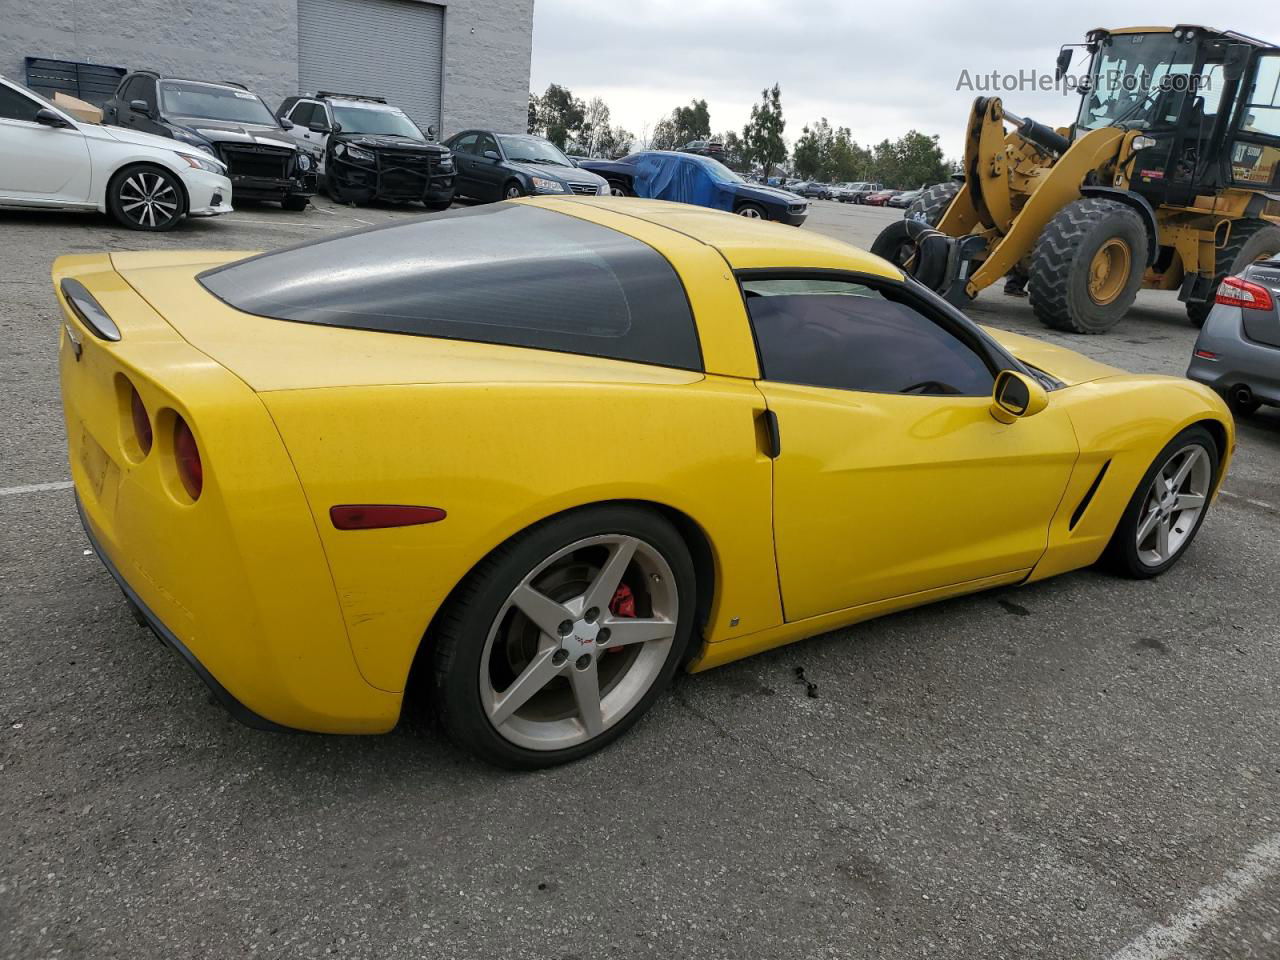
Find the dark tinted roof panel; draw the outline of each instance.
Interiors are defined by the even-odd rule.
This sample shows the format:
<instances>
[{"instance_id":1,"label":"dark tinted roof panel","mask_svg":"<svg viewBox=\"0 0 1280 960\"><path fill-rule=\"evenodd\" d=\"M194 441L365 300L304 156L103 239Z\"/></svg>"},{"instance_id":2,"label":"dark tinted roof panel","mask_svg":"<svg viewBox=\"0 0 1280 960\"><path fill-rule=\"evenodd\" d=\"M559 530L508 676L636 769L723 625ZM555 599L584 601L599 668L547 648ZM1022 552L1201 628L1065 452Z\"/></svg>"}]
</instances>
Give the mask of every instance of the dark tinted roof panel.
<instances>
[{"instance_id":1,"label":"dark tinted roof panel","mask_svg":"<svg viewBox=\"0 0 1280 960\"><path fill-rule=\"evenodd\" d=\"M198 278L207 290L237 310L286 321L536 348L695 370L703 369L696 330L684 289L672 266L652 247L617 231L551 211L517 203L464 209L362 230L275 251L207 271Z\"/></svg>"}]
</instances>

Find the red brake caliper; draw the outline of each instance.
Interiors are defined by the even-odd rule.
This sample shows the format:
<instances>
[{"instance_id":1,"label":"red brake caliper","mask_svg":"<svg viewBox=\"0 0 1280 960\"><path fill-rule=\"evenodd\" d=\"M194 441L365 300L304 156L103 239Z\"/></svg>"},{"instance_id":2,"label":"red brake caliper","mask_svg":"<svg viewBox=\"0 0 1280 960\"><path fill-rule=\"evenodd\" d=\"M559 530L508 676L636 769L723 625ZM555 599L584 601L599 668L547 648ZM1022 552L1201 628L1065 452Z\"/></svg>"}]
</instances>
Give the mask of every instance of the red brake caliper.
<instances>
[{"instance_id":1,"label":"red brake caliper","mask_svg":"<svg viewBox=\"0 0 1280 960\"><path fill-rule=\"evenodd\" d=\"M616 617L636 618L635 598L629 586L624 583L619 585L609 605L610 612ZM622 647L614 647L609 650L610 654L621 652Z\"/></svg>"}]
</instances>

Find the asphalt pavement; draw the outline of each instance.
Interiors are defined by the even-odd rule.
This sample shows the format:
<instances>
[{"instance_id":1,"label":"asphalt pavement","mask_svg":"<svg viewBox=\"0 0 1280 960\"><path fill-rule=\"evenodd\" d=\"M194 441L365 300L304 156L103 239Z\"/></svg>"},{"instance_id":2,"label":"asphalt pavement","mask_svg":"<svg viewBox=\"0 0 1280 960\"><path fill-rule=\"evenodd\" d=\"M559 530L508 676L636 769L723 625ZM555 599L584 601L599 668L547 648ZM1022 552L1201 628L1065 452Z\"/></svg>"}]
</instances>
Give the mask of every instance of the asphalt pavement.
<instances>
[{"instance_id":1,"label":"asphalt pavement","mask_svg":"<svg viewBox=\"0 0 1280 960\"><path fill-rule=\"evenodd\" d=\"M0 958L105 958L892 958L1182 960L1280 958L1280 629L1280 416L1267 411L1243 425L1232 475L1191 551L1158 581L1126 582L1092 571L943 603L832 633L679 681L646 720L613 746L575 765L522 776L490 769L453 750L434 730L411 723L382 738L257 733L232 722L180 660L137 624L80 531L69 489L57 383L58 317L48 277L59 253L183 247L265 249L411 214L403 208L351 209L322 202L301 215L255 206L163 236L127 232L96 216L0 213L0 789ZM978 321L1051 340L1134 371L1182 374L1195 336L1172 296L1143 293L1132 315L1105 337L1070 337L1043 330L1026 304L994 289L971 306ZM897 212L816 201L807 227L865 246ZM817 688L812 698L794 676L797 666Z\"/></svg>"}]
</instances>

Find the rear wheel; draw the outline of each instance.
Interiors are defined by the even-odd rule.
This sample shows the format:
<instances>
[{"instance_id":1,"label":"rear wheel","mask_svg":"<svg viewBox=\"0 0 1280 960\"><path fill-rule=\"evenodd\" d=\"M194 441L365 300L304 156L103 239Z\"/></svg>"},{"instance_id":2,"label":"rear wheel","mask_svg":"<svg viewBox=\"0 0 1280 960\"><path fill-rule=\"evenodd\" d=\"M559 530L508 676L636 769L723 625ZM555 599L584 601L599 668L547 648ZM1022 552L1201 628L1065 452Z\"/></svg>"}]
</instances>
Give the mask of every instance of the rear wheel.
<instances>
[{"instance_id":1,"label":"rear wheel","mask_svg":"<svg viewBox=\"0 0 1280 960\"><path fill-rule=\"evenodd\" d=\"M1153 578L1171 568L1191 544L1205 518L1219 463L1218 447L1206 428L1196 425L1181 432L1159 454L1134 493L1109 544L1104 559L1111 568L1122 575L1137 579Z\"/></svg>"},{"instance_id":2,"label":"rear wheel","mask_svg":"<svg viewBox=\"0 0 1280 960\"><path fill-rule=\"evenodd\" d=\"M763 207L753 203L744 203L738 207L735 211L738 215L752 219L768 219L767 214Z\"/></svg>"},{"instance_id":3,"label":"rear wheel","mask_svg":"<svg viewBox=\"0 0 1280 960\"><path fill-rule=\"evenodd\" d=\"M1257 220L1241 220L1233 223L1228 242L1221 250L1217 251L1216 264L1218 268L1212 289L1206 301L1187 304L1188 320L1197 328L1202 326L1212 308L1219 284L1228 276L1240 273L1248 264L1271 258L1280 252L1280 228L1265 221Z\"/></svg>"},{"instance_id":4,"label":"rear wheel","mask_svg":"<svg viewBox=\"0 0 1280 960\"><path fill-rule=\"evenodd\" d=\"M109 212L116 220L129 229L157 232L170 230L182 220L186 212L186 201L184 189L175 175L158 166L135 166L121 171L108 184L106 197Z\"/></svg>"},{"instance_id":5,"label":"rear wheel","mask_svg":"<svg viewBox=\"0 0 1280 960\"><path fill-rule=\"evenodd\" d=\"M931 227L936 227L961 188L961 183L950 181L929 186L919 198L909 205L904 215L904 219L912 219L922 222Z\"/></svg>"},{"instance_id":6,"label":"rear wheel","mask_svg":"<svg viewBox=\"0 0 1280 960\"><path fill-rule=\"evenodd\" d=\"M494 551L457 590L433 628L432 672L435 709L451 739L484 759L503 766L530 769L576 760L615 739L647 710L678 668L691 633L695 582L692 562L681 536L664 517L635 506L603 506L579 511L540 524Z\"/></svg>"},{"instance_id":7,"label":"rear wheel","mask_svg":"<svg viewBox=\"0 0 1280 960\"><path fill-rule=\"evenodd\" d=\"M1146 227L1136 210L1116 201L1086 197L1068 204L1052 218L1037 241L1031 257L1029 287L1031 304L1039 320L1050 328L1079 333L1095 334L1107 331L1123 317L1134 301L1142 281L1147 245Z\"/></svg>"}]
</instances>

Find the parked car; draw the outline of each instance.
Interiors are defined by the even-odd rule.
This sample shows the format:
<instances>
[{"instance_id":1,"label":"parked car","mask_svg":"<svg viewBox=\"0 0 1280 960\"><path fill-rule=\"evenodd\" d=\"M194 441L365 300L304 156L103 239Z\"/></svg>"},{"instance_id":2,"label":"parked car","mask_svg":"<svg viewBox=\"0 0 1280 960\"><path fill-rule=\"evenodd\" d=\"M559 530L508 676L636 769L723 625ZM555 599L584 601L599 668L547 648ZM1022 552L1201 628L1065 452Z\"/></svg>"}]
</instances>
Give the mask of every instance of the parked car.
<instances>
[{"instance_id":1,"label":"parked car","mask_svg":"<svg viewBox=\"0 0 1280 960\"><path fill-rule=\"evenodd\" d=\"M606 180L612 195L619 196L635 196L634 177L635 173L634 160L638 154L632 154L615 160L593 159L582 159L577 161L577 167L592 172Z\"/></svg>"},{"instance_id":2,"label":"parked car","mask_svg":"<svg viewBox=\"0 0 1280 960\"><path fill-rule=\"evenodd\" d=\"M799 196L809 198L830 199L830 188L825 184L819 183L815 181L801 181L787 188L787 189Z\"/></svg>"},{"instance_id":3,"label":"parked car","mask_svg":"<svg viewBox=\"0 0 1280 960\"><path fill-rule=\"evenodd\" d=\"M839 182L829 185L829 189L830 199L837 200L843 200L857 185L853 182Z\"/></svg>"},{"instance_id":4,"label":"parked car","mask_svg":"<svg viewBox=\"0 0 1280 960\"><path fill-rule=\"evenodd\" d=\"M863 197L861 202L868 205L879 206L883 206L887 205L889 200L896 196L901 191L890 189L883 189L868 194Z\"/></svg>"},{"instance_id":5,"label":"parked car","mask_svg":"<svg viewBox=\"0 0 1280 960\"><path fill-rule=\"evenodd\" d=\"M323 187L338 202L367 203L376 200L395 202L420 202L433 210L446 209L453 201L456 174L455 161L449 149L428 139L435 131L429 127L426 135L404 112L380 97L322 91L315 95L285 98L276 115L291 124L290 133L302 148L312 153L316 160Z\"/></svg>"},{"instance_id":6,"label":"parked car","mask_svg":"<svg viewBox=\"0 0 1280 960\"><path fill-rule=\"evenodd\" d=\"M863 203L868 195L878 192L884 189L882 184L871 182L862 182L854 184L838 198L843 202Z\"/></svg>"},{"instance_id":7,"label":"parked car","mask_svg":"<svg viewBox=\"0 0 1280 960\"><path fill-rule=\"evenodd\" d=\"M886 201L886 206L905 209L918 199L924 192L923 188L913 190L900 192L895 194Z\"/></svg>"},{"instance_id":8,"label":"parked car","mask_svg":"<svg viewBox=\"0 0 1280 960\"><path fill-rule=\"evenodd\" d=\"M574 760L613 741L650 708L678 669L700 670L877 615L987 588L1006 589L1100 562L1134 579L1161 575L1186 554L1225 475L1236 439L1232 416L1214 391L1177 377L1131 376L1055 345L981 326L883 260L811 231L752 228L724 213L645 200L606 199L597 205L539 198L394 222L252 256L211 250L75 255L52 265L62 324L59 375L75 500L94 554L117 580L140 618L180 653L238 719L261 727L369 734L396 727L411 676L453 740L494 763L529 769ZM604 438L595 450L577 452L584 437Z\"/></svg>"},{"instance_id":9,"label":"parked car","mask_svg":"<svg viewBox=\"0 0 1280 960\"><path fill-rule=\"evenodd\" d=\"M0 77L0 207L97 211L107 213L126 228L148 231L168 231L187 217L211 216L232 212L232 185L223 162L199 149L173 140L121 128L82 122L24 86Z\"/></svg>"},{"instance_id":10,"label":"parked car","mask_svg":"<svg viewBox=\"0 0 1280 960\"><path fill-rule=\"evenodd\" d=\"M482 201L493 201L540 194L609 195L610 189L605 179L584 166L579 167L551 142L539 136L473 129L462 131L445 141L445 145L453 151L457 168L456 190L458 194Z\"/></svg>"},{"instance_id":11,"label":"parked car","mask_svg":"<svg viewBox=\"0 0 1280 960\"><path fill-rule=\"evenodd\" d=\"M583 165L608 177L618 194L674 201L718 208L750 218L770 220L800 226L807 217L808 203L785 190L750 182L712 158L695 154L667 151L640 151L613 163L594 162Z\"/></svg>"},{"instance_id":12,"label":"parked car","mask_svg":"<svg viewBox=\"0 0 1280 960\"><path fill-rule=\"evenodd\" d=\"M1197 338L1187 376L1214 389L1225 398L1232 412L1240 416L1250 416L1263 405L1280 406L1280 257L1250 264L1240 274L1227 278L1219 285L1214 304Z\"/></svg>"},{"instance_id":13,"label":"parked car","mask_svg":"<svg viewBox=\"0 0 1280 960\"><path fill-rule=\"evenodd\" d=\"M237 201L256 200L279 202L284 209L298 211L306 207L317 183L311 156L301 151L264 102L240 84L171 78L152 71L136 71L125 75L112 97L103 104L104 122L136 131L172 138L216 157L225 164Z\"/></svg>"},{"instance_id":14,"label":"parked car","mask_svg":"<svg viewBox=\"0 0 1280 960\"><path fill-rule=\"evenodd\" d=\"M711 157L722 160L725 152L723 143L715 140L693 140L680 147L678 151Z\"/></svg>"}]
</instances>

